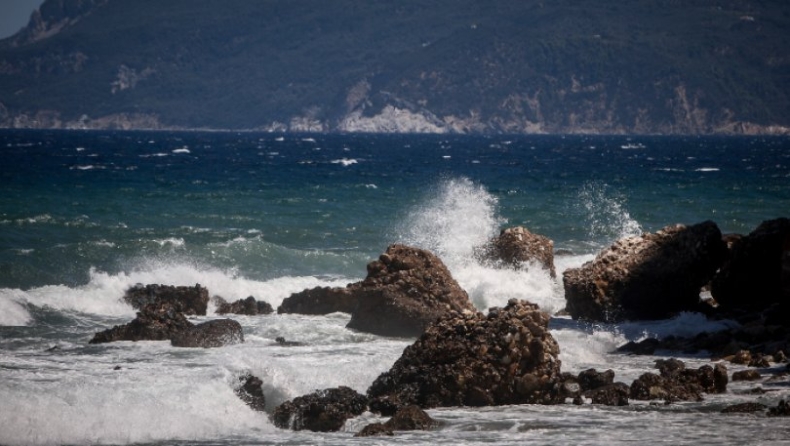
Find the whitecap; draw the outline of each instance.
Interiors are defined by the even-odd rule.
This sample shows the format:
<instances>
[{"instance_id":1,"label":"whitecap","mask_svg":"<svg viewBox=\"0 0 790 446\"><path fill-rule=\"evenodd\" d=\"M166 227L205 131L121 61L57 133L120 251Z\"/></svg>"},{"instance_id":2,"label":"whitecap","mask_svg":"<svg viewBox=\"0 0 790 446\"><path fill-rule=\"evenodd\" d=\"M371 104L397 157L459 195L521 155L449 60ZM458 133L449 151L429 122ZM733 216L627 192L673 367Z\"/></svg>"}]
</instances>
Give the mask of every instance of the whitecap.
<instances>
[{"instance_id":1,"label":"whitecap","mask_svg":"<svg viewBox=\"0 0 790 446\"><path fill-rule=\"evenodd\" d=\"M19 296L20 290L6 289L0 289L0 326L24 326L29 324L32 320L31 315L20 301Z\"/></svg>"},{"instance_id":2,"label":"whitecap","mask_svg":"<svg viewBox=\"0 0 790 446\"><path fill-rule=\"evenodd\" d=\"M177 149L172 150L172 153L177 154L188 154L192 152L186 147L188 146L184 146L184 147Z\"/></svg>"},{"instance_id":3,"label":"whitecap","mask_svg":"<svg viewBox=\"0 0 790 446\"><path fill-rule=\"evenodd\" d=\"M345 167L358 163L359 162L355 159L341 158L343 159L332 160L331 163L334 164L340 164L344 166Z\"/></svg>"},{"instance_id":4,"label":"whitecap","mask_svg":"<svg viewBox=\"0 0 790 446\"><path fill-rule=\"evenodd\" d=\"M695 169L695 171L700 172L713 172L720 171L720 169L719 168L711 167L701 167L703 168L699 168Z\"/></svg>"}]
</instances>

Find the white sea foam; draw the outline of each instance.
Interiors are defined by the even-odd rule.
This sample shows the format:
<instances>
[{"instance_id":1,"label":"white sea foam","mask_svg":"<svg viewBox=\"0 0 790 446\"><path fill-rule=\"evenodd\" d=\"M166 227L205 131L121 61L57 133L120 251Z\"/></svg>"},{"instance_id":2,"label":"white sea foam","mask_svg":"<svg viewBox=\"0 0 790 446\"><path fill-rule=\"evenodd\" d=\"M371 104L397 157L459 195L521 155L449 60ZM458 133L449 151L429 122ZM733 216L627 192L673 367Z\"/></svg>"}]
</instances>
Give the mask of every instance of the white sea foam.
<instances>
[{"instance_id":1,"label":"white sea foam","mask_svg":"<svg viewBox=\"0 0 790 446\"><path fill-rule=\"evenodd\" d=\"M189 154L192 152L186 147L188 146L184 146L184 147L177 149L172 150L172 153L177 154Z\"/></svg>"},{"instance_id":2,"label":"white sea foam","mask_svg":"<svg viewBox=\"0 0 790 446\"><path fill-rule=\"evenodd\" d=\"M339 159L333 160L330 162L333 164L340 164L344 166L345 167L358 163L359 162L355 159L341 158L343 159Z\"/></svg>"},{"instance_id":3,"label":"white sea foam","mask_svg":"<svg viewBox=\"0 0 790 446\"><path fill-rule=\"evenodd\" d=\"M0 326L23 326L27 325L32 321L32 317L25 307L20 302L17 296L15 296L17 290L5 289L0 289Z\"/></svg>"},{"instance_id":4,"label":"white sea foam","mask_svg":"<svg viewBox=\"0 0 790 446\"><path fill-rule=\"evenodd\" d=\"M700 172L713 172L720 171L720 168L710 167L701 167L703 168L699 168L695 169L695 171Z\"/></svg>"}]
</instances>

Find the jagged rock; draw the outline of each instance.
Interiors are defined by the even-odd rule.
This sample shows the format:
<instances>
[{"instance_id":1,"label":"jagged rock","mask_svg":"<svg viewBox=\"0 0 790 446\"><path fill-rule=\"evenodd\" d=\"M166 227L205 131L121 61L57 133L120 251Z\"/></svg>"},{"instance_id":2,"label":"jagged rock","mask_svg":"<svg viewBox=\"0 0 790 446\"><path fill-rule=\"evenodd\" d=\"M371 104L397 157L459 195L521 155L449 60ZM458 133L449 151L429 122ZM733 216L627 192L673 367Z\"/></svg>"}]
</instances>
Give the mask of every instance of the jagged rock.
<instances>
[{"instance_id":1,"label":"jagged rock","mask_svg":"<svg viewBox=\"0 0 790 446\"><path fill-rule=\"evenodd\" d=\"M238 397L256 411L264 411L265 407L265 397L262 388L263 382L258 378L248 373L247 373L239 377L240 386L234 390Z\"/></svg>"},{"instance_id":2,"label":"jagged rock","mask_svg":"<svg viewBox=\"0 0 790 446\"><path fill-rule=\"evenodd\" d=\"M732 374L732 381L751 381L759 380L763 377L757 370L751 369L745 370L737 371Z\"/></svg>"},{"instance_id":3,"label":"jagged rock","mask_svg":"<svg viewBox=\"0 0 790 446\"><path fill-rule=\"evenodd\" d=\"M667 361L657 361L657 367L660 371L660 375L648 372L642 375L631 384L630 391L630 397L639 400L649 400L662 399L667 402L682 401L702 401L702 393L722 393L726 391L726 386L728 381L726 368L719 363L714 367L705 365L696 370L686 369L685 364L678 360Z\"/></svg>"},{"instance_id":4,"label":"jagged rock","mask_svg":"<svg viewBox=\"0 0 790 446\"><path fill-rule=\"evenodd\" d=\"M727 258L711 283L711 294L718 303L722 312L759 311L775 306L770 315L778 321L786 321L790 313L790 237L790 218L779 218L773 220L765 221L749 234L733 242L732 247Z\"/></svg>"},{"instance_id":5,"label":"jagged rock","mask_svg":"<svg viewBox=\"0 0 790 446\"><path fill-rule=\"evenodd\" d=\"M220 319L205 322L193 326L177 333L171 337L171 345L178 347L205 348L209 348L225 346L244 342L242 327L238 322L230 319Z\"/></svg>"},{"instance_id":6,"label":"jagged rock","mask_svg":"<svg viewBox=\"0 0 790 446\"><path fill-rule=\"evenodd\" d=\"M331 432L340 430L347 419L360 415L367 409L368 398L345 386L336 388L326 389L293 399L277 406L271 416L272 421L278 428L297 430L308 430L318 432Z\"/></svg>"},{"instance_id":7,"label":"jagged rock","mask_svg":"<svg viewBox=\"0 0 790 446\"><path fill-rule=\"evenodd\" d=\"M589 369L579 373L577 377L577 381L579 384L581 392L584 392L613 384L615 375L613 370L608 370L604 372L599 372L595 369Z\"/></svg>"},{"instance_id":8,"label":"jagged rock","mask_svg":"<svg viewBox=\"0 0 790 446\"><path fill-rule=\"evenodd\" d=\"M188 315L206 315L209 298L208 290L197 283L194 287L182 286L173 286L153 284L146 285L138 284L126 290L123 299L136 309L140 309L150 304L160 303L166 303L170 304L178 311Z\"/></svg>"},{"instance_id":9,"label":"jagged rock","mask_svg":"<svg viewBox=\"0 0 790 446\"><path fill-rule=\"evenodd\" d=\"M679 225L667 227L657 232L622 239L597 255L595 259L579 268L566 270L563 277L568 311L574 319L611 322L627 320L658 319L670 317L682 311L695 311L700 309L700 289L709 282L722 262L726 251L720 230L715 223L708 221L691 226Z\"/></svg>"},{"instance_id":10,"label":"jagged rock","mask_svg":"<svg viewBox=\"0 0 790 446\"><path fill-rule=\"evenodd\" d=\"M549 316L533 304L512 299L505 308L492 308L487 315L469 312L447 314L426 329L420 338L406 349L390 370L379 376L368 390L372 410L381 409L391 411L393 407L415 404L423 408L446 406L480 406L529 403L550 404L562 402L560 375L559 346L548 330Z\"/></svg>"},{"instance_id":11,"label":"jagged rock","mask_svg":"<svg viewBox=\"0 0 790 446\"><path fill-rule=\"evenodd\" d=\"M359 437L381 435L393 435L395 431L424 430L428 430L439 424L433 419L426 412L417 406L413 405L400 408L386 423L374 423L364 428L354 436Z\"/></svg>"},{"instance_id":12,"label":"jagged rock","mask_svg":"<svg viewBox=\"0 0 790 446\"><path fill-rule=\"evenodd\" d=\"M537 262L550 272L551 278L556 276L554 264L553 241L546 237L531 232L527 229L521 226L503 229L498 236L490 241L485 247L483 253L483 258L500 262L517 267L532 261Z\"/></svg>"},{"instance_id":13,"label":"jagged rock","mask_svg":"<svg viewBox=\"0 0 790 446\"><path fill-rule=\"evenodd\" d=\"M731 405L724 408L721 412L724 413L751 413L765 411L768 407L765 405L759 403L747 402L748 403L743 403Z\"/></svg>"},{"instance_id":14,"label":"jagged rock","mask_svg":"<svg viewBox=\"0 0 790 446\"><path fill-rule=\"evenodd\" d=\"M263 301L258 301L252 296L229 303L219 296L215 296L214 301L217 306L216 313L221 315L228 314L253 315L266 314L270 314L274 311L271 305Z\"/></svg>"},{"instance_id":15,"label":"jagged rock","mask_svg":"<svg viewBox=\"0 0 790 446\"><path fill-rule=\"evenodd\" d=\"M351 292L357 287L353 284L346 288L318 287L295 293L284 299L282 303L276 311L280 314L284 314L291 313L313 315L322 315L337 312L352 313L356 307L357 301L359 296Z\"/></svg>"},{"instance_id":16,"label":"jagged rock","mask_svg":"<svg viewBox=\"0 0 790 446\"><path fill-rule=\"evenodd\" d=\"M173 304L157 302L144 306L133 321L127 324L119 325L96 334L91 340L91 344L119 341L167 340L178 334L194 326L187 320L183 313L177 311Z\"/></svg>"},{"instance_id":17,"label":"jagged rock","mask_svg":"<svg viewBox=\"0 0 790 446\"><path fill-rule=\"evenodd\" d=\"M459 286L441 260L430 252L420 249L397 244L390 246L380 258L369 263L367 276L363 281L351 284L344 288L316 288L297 293L284 300L277 312L284 313L296 312L310 314L323 314L336 311L350 312L352 317L347 327L353 329L385 336L399 336L412 337L419 336L430 323L450 311L475 311L466 292Z\"/></svg>"},{"instance_id":18,"label":"jagged rock","mask_svg":"<svg viewBox=\"0 0 790 446\"><path fill-rule=\"evenodd\" d=\"M752 356L750 350L739 350L729 361L734 364L747 365L752 361Z\"/></svg>"}]
</instances>

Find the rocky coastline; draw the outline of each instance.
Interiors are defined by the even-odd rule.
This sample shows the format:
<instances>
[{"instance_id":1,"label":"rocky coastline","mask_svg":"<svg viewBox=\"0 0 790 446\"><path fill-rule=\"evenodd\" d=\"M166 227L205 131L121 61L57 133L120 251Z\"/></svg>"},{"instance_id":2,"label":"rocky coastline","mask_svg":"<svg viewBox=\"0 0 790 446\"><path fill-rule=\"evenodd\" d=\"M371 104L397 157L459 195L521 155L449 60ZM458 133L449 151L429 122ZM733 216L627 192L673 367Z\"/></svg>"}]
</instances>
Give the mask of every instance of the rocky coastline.
<instances>
[{"instance_id":1,"label":"rocky coastline","mask_svg":"<svg viewBox=\"0 0 790 446\"><path fill-rule=\"evenodd\" d=\"M615 371L588 369L575 374L563 371L559 355L561 347L550 331L551 316L533 303L511 299L505 307L478 311L438 257L424 249L394 244L367 266L367 278L340 288L315 288L296 293L284 300L277 313L326 314L339 311L351 314L349 329L385 336L417 338L393 365L372 382L364 395L345 387L320 390L267 408L261 380L249 374L241 375L235 393L253 409L267 412L275 427L323 432L341 430L347 420L369 411L391 419L387 422L371 424L358 432L359 436L392 435L401 430L437 428L438 423L424 411L439 407L488 406L523 404L593 404L622 407L634 400L671 404L681 401L700 401L710 394L727 393L729 382L759 380L766 369L788 383L790 334L790 218L767 220L748 235L722 234L714 222L669 226L659 231L619 240L581 267L565 270L562 277L567 303L566 313L575 320L610 323L669 318L681 312L701 312L709 318L736 321L737 327L687 338L672 335L662 339L649 338L619 347L620 354L665 356L630 384L616 381ZM186 316L206 315L210 292L202 286L184 287L138 285L129 289L123 299L140 311L132 322L97 333L90 344L120 341L169 340L173 346L209 348L244 343L242 326L232 319L214 319L194 325ZM508 267L541 267L554 274L553 245L547 238L530 233L526 228L508 228L479 251L481 257ZM216 313L276 317L270 305L253 297L231 303L215 296ZM726 407L722 412L755 413L770 416L790 416L790 406L782 400L776 408L750 402ZM673 356L708 352L712 363L693 369ZM729 372L727 363L746 369ZM279 345L290 345L282 338L277 339Z\"/></svg>"}]
</instances>

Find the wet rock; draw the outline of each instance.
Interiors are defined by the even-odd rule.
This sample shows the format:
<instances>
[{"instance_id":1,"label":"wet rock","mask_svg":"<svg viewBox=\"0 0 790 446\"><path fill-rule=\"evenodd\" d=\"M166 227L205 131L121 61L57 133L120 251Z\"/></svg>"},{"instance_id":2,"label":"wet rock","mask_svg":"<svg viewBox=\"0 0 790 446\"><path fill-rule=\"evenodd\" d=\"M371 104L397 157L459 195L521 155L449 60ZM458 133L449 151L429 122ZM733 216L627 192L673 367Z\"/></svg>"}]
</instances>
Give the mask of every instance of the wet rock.
<instances>
[{"instance_id":1,"label":"wet rock","mask_svg":"<svg viewBox=\"0 0 790 446\"><path fill-rule=\"evenodd\" d=\"M215 296L214 301L217 306L216 313L221 315L226 314L253 315L260 315L270 314L274 311L271 305L263 301L258 301L252 296L229 303L219 296Z\"/></svg>"},{"instance_id":2,"label":"wet rock","mask_svg":"<svg viewBox=\"0 0 790 446\"><path fill-rule=\"evenodd\" d=\"M264 411L265 407L265 397L262 388L262 381L258 378L248 373L239 377L240 386L234 390L238 397L256 411Z\"/></svg>"},{"instance_id":3,"label":"wet rock","mask_svg":"<svg viewBox=\"0 0 790 446\"><path fill-rule=\"evenodd\" d=\"M282 303L276 311L280 314L289 314L293 313L297 314L318 315L330 314L335 312L352 313L356 307L357 301L359 296L351 292L356 288L353 284L346 288L318 287L295 293L284 299Z\"/></svg>"},{"instance_id":4,"label":"wet rock","mask_svg":"<svg viewBox=\"0 0 790 446\"><path fill-rule=\"evenodd\" d=\"M682 311L695 311L700 309L700 289L709 282L723 261L726 251L720 230L715 223L708 221L691 226L678 225L667 227L657 232L622 239L597 255L595 259L579 268L566 270L563 276L567 305L566 309L574 319L611 322L627 320L661 319L670 317Z\"/></svg>"},{"instance_id":5,"label":"wet rock","mask_svg":"<svg viewBox=\"0 0 790 446\"><path fill-rule=\"evenodd\" d=\"M394 435L394 431L429 430L438 425L438 422L432 418L423 410L417 406L412 405L403 407L396 412L386 423L374 423L365 427L358 433L354 436Z\"/></svg>"},{"instance_id":6,"label":"wet rock","mask_svg":"<svg viewBox=\"0 0 790 446\"><path fill-rule=\"evenodd\" d=\"M751 369L745 370L737 371L732 374L732 381L754 381L759 380L763 377L757 370Z\"/></svg>"},{"instance_id":7,"label":"wet rock","mask_svg":"<svg viewBox=\"0 0 790 446\"><path fill-rule=\"evenodd\" d=\"M748 365L752 360L751 352L748 350L739 350L729 361L734 364Z\"/></svg>"},{"instance_id":8,"label":"wet rock","mask_svg":"<svg viewBox=\"0 0 790 446\"><path fill-rule=\"evenodd\" d=\"M402 245L395 244L390 246L380 258L369 263L367 276L363 281L351 284L344 288L316 288L297 293L284 300L277 312L282 313L325 314L329 312L341 311L350 313L352 317L347 328L385 336L418 337L428 325L439 317L451 311L475 310L466 293L452 277L449 271L439 258L427 251Z\"/></svg>"},{"instance_id":9,"label":"wet rock","mask_svg":"<svg viewBox=\"0 0 790 446\"><path fill-rule=\"evenodd\" d=\"M359 432L354 435L356 437L383 436L393 436L395 432L382 423L373 423L366 426Z\"/></svg>"},{"instance_id":10,"label":"wet rock","mask_svg":"<svg viewBox=\"0 0 790 446\"><path fill-rule=\"evenodd\" d=\"M177 311L173 304L157 302L147 305L140 310L134 320L127 324L119 325L107 330L98 333L90 340L91 344L119 341L125 341L168 340L179 333L193 327L192 323L187 320L183 313Z\"/></svg>"},{"instance_id":11,"label":"wet rock","mask_svg":"<svg viewBox=\"0 0 790 446\"><path fill-rule=\"evenodd\" d=\"M307 344L301 342L295 341L291 341L287 340L283 337L276 337L275 340L276 344L285 347L303 346Z\"/></svg>"},{"instance_id":12,"label":"wet rock","mask_svg":"<svg viewBox=\"0 0 790 446\"><path fill-rule=\"evenodd\" d=\"M420 338L406 349L390 370L379 376L368 390L372 409L379 407L390 408L414 404L424 408L443 406L525 404L553 404L562 402L559 351L557 343L548 330L549 316L533 304L512 299L505 308L490 310L488 315L469 312L448 314L429 326Z\"/></svg>"},{"instance_id":13,"label":"wet rock","mask_svg":"<svg viewBox=\"0 0 790 446\"><path fill-rule=\"evenodd\" d=\"M772 308L771 315L779 321L786 321L790 313L790 232L790 218L779 218L764 222L748 235L740 238L733 243L727 258L711 283L711 294L718 303L722 312L734 313Z\"/></svg>"},{"instance_id":14,"label":"wet rock","mask_svg":"<svg viewBox=\"0 0 790 446\"><path fill-rule=\"evenodd\" d=\"M765 411L768 407L765 405L759 403L747 402L748 403L743 403L731 405L724 408L721 412L724 413L752 413Z\"/></svg>"},{"instance_id":15,"label":"wet rock","mask_svg":"<svg viewBox=\"0 0 790 446\"><path fill-rule=\"evenodd\" d=\"M171 337L171 345L178 347L205 348L211 348L234 344L243 343L244 339L241 325L236 321L229 319L221 319L204 322L193 326L177 333Z\"/></svg>"},{"instance_id":16,"label":"wet rock","mask_svg":"<svg viewBox=\"0 0 790 446\"><path fill-rule=\"evenodd\" d=\"M584 392L613 384L615 375L613 370L608 370L604 372L599 372L595 369L589 369L579 373L577 377L577 381L579 384L582 392Z\"/></svg>"},{"instance_id":17,"label":"wet rock","mask_svg":"<svg viewBox=\"0 0 790 446\"><path fill-rule=\"evenodd\" d=\"M591 399L592 404L597 404L611 406L625 406L629 404L628 401L630 390L629 385L619 382L599 387L585 392L584 396Z\"/></svg>"},{"instance_id":18,"label":"wet rock","mask_svg":"<svg viewBox=\"0 0 790 446\"><path fill-rule=\"evenodd\" d=\"M776 407L769 408L768 415L773 417L776 416L790 416L790 403L784 400L780 400Z\"/></svg>"},{"instance_id":19,"label":"wet rock","mask_svg":"<svg viewBox=\"0 0 790 446\"><path fill-rule=\"evenodd\" d=\"M483 259L503 263L517 268L530 262L535 262L550 272L551 278L556 276L554 264L553 241L546 237L531 232L523 227L514 227L504 229L484 247L482 254Z\"/></svg>"},{"instance_id":20,"label":"wet rock","mask_svg":"<svg viewBox=\"0 0 790 446\"><path fill-rule=\"evenodd\" d=\"M154 284L145 285L137 284L126 291L123 299L136 309L141 309L147 305L160 303L165 304L169 304L178 311L187 315L206 315L209 298L208 290L197 283L194 287L182 286L173 286Z\"/></svg>"},{"instance_id":21,"label":"wet rock","mask_svg":"<svg viewBox=\"0 0 790 446\"><path fill-rule=\"evenodd\" d=\"M340 430L347 419L360 415L367 409L368 398L345 386L336 388L326 389L293 399L277 406L271 416L272 421L278 428L297 430L308 430L318 432L330 432Z\"/></svg>"},{"instance_id":22,"label":"wet rock","mask_svg":"<svg viewBox=\"0 0 790 446\"><path fill-rule=\"evenodd\" d=\"M639 400L649 400L662 399L666 402L683 401L702 401L702 393L725 393L728 380L726 367L720 364L713 367L705 365L696 370L685 368L685 364L677 360L670 361L656 361L661 375L646 372L633 382L630 388L630 397Z\"/></svg>"}]
</instances>

